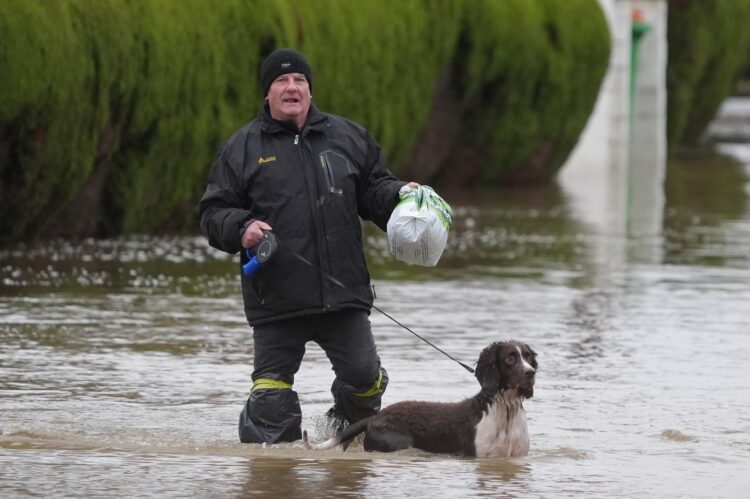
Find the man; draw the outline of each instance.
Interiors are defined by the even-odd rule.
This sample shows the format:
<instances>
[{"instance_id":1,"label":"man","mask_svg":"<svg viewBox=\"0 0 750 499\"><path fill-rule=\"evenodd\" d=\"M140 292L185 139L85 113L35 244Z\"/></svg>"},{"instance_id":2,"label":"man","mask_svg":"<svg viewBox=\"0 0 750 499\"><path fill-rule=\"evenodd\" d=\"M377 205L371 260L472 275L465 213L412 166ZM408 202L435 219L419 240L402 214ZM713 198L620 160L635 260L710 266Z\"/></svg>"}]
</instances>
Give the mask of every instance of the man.
<instances>
[{"instance_id":1,"label":"man","mask_svg":"<svg viewBox=\"0 0 750 499\"><path fill-rule=\"evenodd\" d=\"M336 375L331 389L335 402L328 415L341 421L353 422L378 412L389 377L380 364L368 317L374 299L363 250L360 218L372 221L385 231L388 219L399 199L398 192L406 183L398 180L386 169L379 146L362 126L340 117L324 113L311 104L313 83L311 67L303 55L287 48L272 52L261 65L261 86L266 102L254 120L238 131L222 147L211 170L207 188L199 204L200 223L212 247L231 253L255 247L263 237L264 231L273 231L280 245L276 258L250 277L241 276L246 317L254 332L254 356L253 387L239 418L240 441L248 443L291 441L301 438L301 414L298 397L292 386L304 354L306 341L316 341L325 351ZM241 263L248 261L245 251L241 252Z\"/></svg>"}]
</instances>

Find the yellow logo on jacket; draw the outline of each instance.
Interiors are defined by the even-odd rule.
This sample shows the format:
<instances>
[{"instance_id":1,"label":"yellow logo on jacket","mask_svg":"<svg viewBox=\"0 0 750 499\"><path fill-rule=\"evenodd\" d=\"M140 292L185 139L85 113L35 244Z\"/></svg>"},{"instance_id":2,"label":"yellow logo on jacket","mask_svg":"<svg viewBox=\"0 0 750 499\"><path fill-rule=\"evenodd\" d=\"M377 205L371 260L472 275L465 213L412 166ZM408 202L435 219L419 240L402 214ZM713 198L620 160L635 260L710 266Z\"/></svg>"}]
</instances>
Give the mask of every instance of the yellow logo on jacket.
<instances>
[{"instance_id":1,"label":"yellow logo on jacket","mask_svg":"<svg viewBox=\"0 0 750 499\"><path fill-rule=\"evenodd\" d=\"M259 157L258 162L258 164L264 164L276 161L277 160L276 156L270 156L266 157Z\"/></svg>"}]
</instances>

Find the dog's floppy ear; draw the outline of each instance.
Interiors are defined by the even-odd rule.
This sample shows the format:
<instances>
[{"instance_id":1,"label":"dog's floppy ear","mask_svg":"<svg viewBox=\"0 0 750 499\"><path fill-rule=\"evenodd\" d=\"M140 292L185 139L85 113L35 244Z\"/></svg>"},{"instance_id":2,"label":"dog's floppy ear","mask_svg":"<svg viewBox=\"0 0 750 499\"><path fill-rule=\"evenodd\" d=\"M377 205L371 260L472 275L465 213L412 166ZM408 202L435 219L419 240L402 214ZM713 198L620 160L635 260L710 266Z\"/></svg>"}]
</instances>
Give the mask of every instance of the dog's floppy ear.
<instances>
[{"instance_id":1,"label":"dog's floppy ear","mask_svg":"<svg viewBox=\"0 0 750 499\"><path fill-rule=\"evenodd\" d=\"M480 384L483 389L492 390L497 390L500 382L500 375L497 363L498 361L496 352L498 347L498 343L493 343L484 349L480 355L476 366L475 375Z\"/></svg>"},{"instance_id":2,"label":"dog's floppy ear","mask_svg":"<svg viewBox=\"0 0 750 499\"><path fill-rule=\"evenodd\" d=\"M530 365L535 369L533 370L537 370L538 366L537 359L536 361L537 355L537 354L528 344L524 344L525 348L529 350L530 356Z\"/></svg>"}]
</instances>

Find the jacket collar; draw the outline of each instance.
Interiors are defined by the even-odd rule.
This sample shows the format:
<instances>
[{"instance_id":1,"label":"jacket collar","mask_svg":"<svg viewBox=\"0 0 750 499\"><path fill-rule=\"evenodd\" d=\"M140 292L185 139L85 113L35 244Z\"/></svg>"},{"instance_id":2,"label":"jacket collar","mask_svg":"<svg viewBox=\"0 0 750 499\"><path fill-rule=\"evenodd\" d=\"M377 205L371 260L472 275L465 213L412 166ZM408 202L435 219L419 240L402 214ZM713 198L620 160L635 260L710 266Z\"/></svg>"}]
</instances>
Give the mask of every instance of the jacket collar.
<instances>
[{"instance_id":1,"label":"jacket collar","mask_svg":"<svg viewBox=\"0 0 750 499\"><path fill-rule=\"evenodd\" d=\"M271 116L267 101L260 110L258 116L262 131L266 133L276 133L285 132L305 136L311 130L321 131L329 126L328 116L319 110L311 103L306 122L301 131L297 130L295 126L287 122L276 120Z\"/></svg>"}]
</instances>

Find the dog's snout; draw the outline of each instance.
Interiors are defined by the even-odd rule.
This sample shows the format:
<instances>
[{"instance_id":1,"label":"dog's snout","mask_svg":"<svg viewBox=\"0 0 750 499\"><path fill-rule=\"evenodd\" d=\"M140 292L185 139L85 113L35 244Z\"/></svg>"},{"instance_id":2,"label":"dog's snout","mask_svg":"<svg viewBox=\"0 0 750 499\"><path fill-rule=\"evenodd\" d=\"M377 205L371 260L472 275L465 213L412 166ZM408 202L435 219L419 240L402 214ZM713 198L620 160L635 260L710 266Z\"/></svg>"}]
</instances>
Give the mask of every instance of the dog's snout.
<instances>
[{"instance_id":1,"label":"dog's snout","mask_svg":"<svg viewBox=\"0 0 750 499\"><path fill-rule=\"evenodd\" d=\"M536 371L532 368L525 370L525 375L530 378L535 376Z\"/></svg>"}]
</instances>

